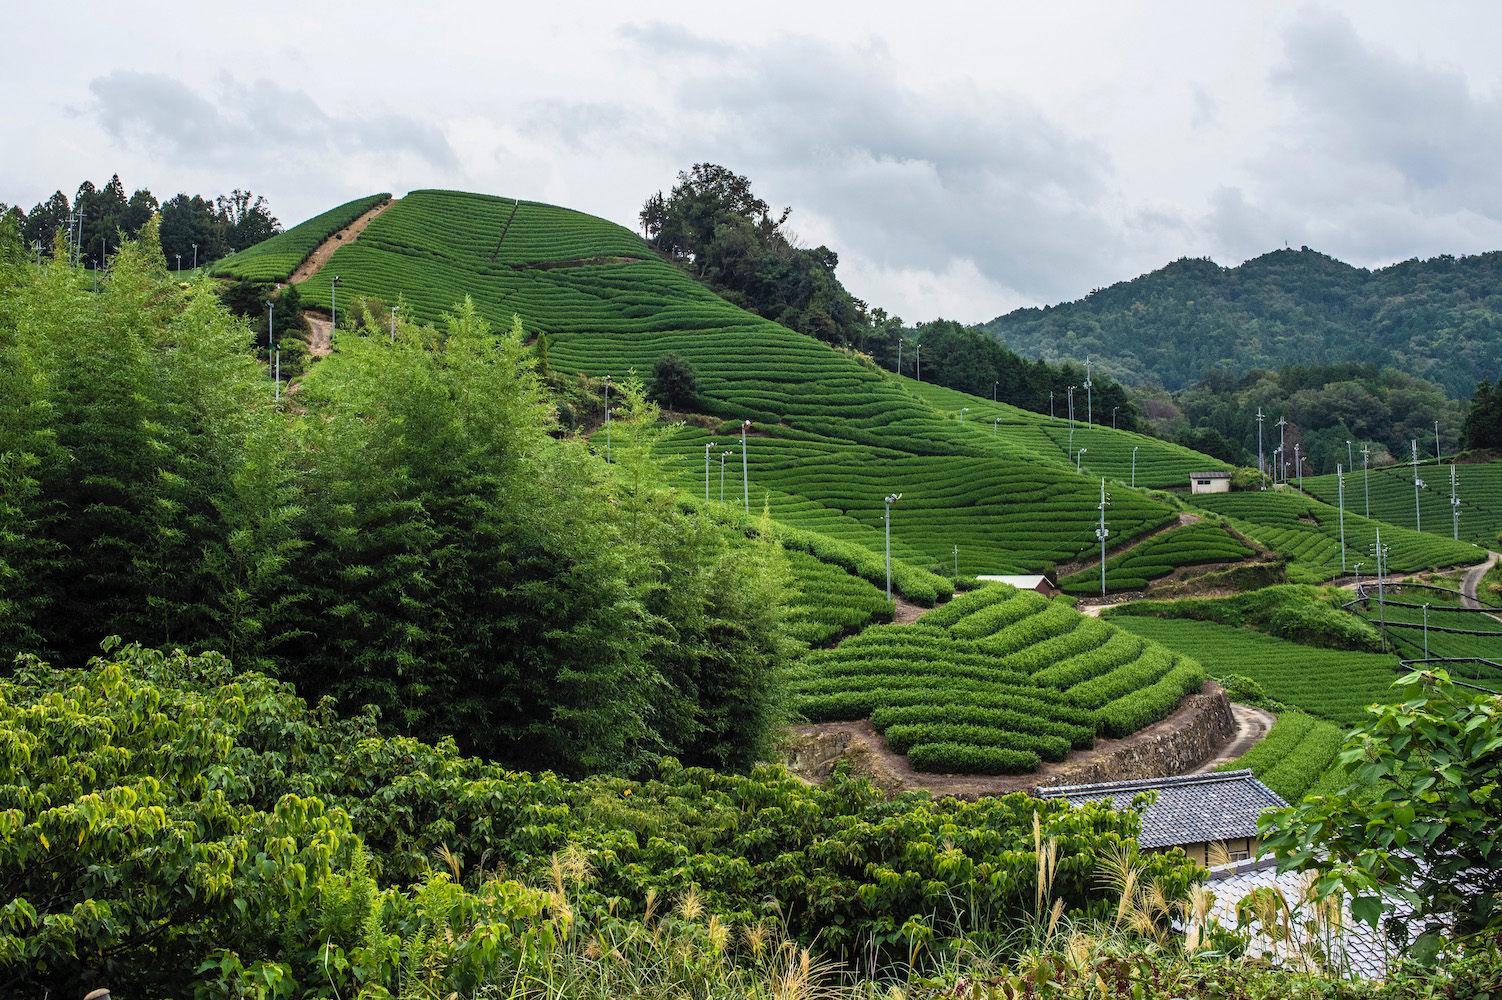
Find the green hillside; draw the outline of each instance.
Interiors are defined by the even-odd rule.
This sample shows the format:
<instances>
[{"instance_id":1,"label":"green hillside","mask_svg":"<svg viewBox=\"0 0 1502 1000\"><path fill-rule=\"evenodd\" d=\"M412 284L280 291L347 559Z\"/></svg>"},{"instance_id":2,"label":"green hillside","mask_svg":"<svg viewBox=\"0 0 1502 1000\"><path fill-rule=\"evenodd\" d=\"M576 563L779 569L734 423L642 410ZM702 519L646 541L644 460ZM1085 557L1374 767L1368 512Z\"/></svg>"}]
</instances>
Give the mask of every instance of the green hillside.
<instances>
[{"instance_id":1,"label":"green hillside","mask_svg":"<svg viewBox=\"0 0 1502 1000\"><path fill-rule=\"evenodd\" d=\"M1455 496L1459 499L1458 538L1485 547L1497 547L1498 532L1502 530L1502 462L1455 465ZM1412 528L1415 524L1414 472L1411 465L1398 465L1344 476L1346 509L1364 513L1369 501L1372 517L1391 523ZM1419 464L1418 477L1425 485L1418 493L1418 524L1422 531L1451 539L1457 527L1451 504L1451 465L1436 465L1432 462ZM1334 474L1304 479L1304 490L1328 503L1336 504L1339 492Z\"/></svg>"},{"instance_id":2,"label":"green hillside","mask_svg":"<svg viewBox=\"0 0 1502 1000\"><path fill-rule=\"evenodd\" d=\"M1100 429L1076 431L1076 447L1086 447L1084 476L1074 472L1066 427L1025 411L988 404L987 420L1006 414L1002 428L957 418L955 398L887 373L866 361L737 308L652 254L634 233L591 216L533 202L441 191L415 191L375 219L356 241L339 248L320 273L299 286L306 304L328 306L333 275L339 275L340 296L373 295L402 305L408 318L435 319L468 294L480 314L499 327L518 315L529 333L547 332L550 365L559 372L623 378L647 374L664 352L675 352L696 367L700 391L695 409L726 421L718 433L687 427L660 446L681 486L703 489L705 443L739 449L739 422L753 421L746 464L753 507L769 506L778 522L827 534L877 552L884 551L882 496L901 492L891 530L895 557L951 573L957 544L961 574L1048 569L1087 550L1092 543L1101 475L1129 482L1132 446L1139 446L1139 485L1181 483L1190 468L1224 467L1205 456L1148 438ZM1167 523L1174 515L1167 505L1118 489L1109 515L1114 537L1125 539Z\"/></svg>"},{"instance_id":3,"label":"green hillside","mask_svg":"<svg viewBox=\"0 0 1502 1000\"><path fill-rule=\"evenodd\" d=\"M1172 391L1184 389L1218 367L1235 370L1359 361L1394 367L1443 385L1452 396L1467 397L1482 375L1497 372L1502 359L1502 253L1406 261L1371 272L1307 249L1275 251L1228 269L1206 259L1181 259L1147 275L1099 289L1079 300L1052 307L1021 309L989 321L983 328L1023 355L1051 361L1092 357L1112 376L1126 382L1155 382Z\"/></svg>"},{"instance_id":4,"label":"green hillside","mask_svg":"<svg viewBox=\"0 0 1502 1000\"><path fill-rule=\"evenodd\" d=\"M229 277L254 281L286 281L319 245L371 209L389 199L390 193L380 193L351 201L332 209L242 251L221 259L208 270L215 277Z\"/></svg>"}]
</instances>

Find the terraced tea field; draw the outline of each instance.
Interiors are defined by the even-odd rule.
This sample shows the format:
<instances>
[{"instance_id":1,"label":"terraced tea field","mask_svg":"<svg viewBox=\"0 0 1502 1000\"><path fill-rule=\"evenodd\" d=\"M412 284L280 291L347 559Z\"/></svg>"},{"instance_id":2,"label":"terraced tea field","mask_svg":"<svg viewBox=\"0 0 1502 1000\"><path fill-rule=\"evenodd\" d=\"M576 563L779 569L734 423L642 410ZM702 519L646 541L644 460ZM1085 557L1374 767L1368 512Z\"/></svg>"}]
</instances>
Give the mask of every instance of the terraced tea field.
<instances>
[{"instance_id":1,"label":"terraced tea field","mask_svg":"<svg viewBox=\"0 0 1502 1000\"><path fill-rule=\"evenodd\" d=\"M1084 617L1066 603L994 583L965 594L910 626L872 626L834 649L812 652L798 665L792 682L795 709L814 721L866 718L918 770L969 773L1029 773L1046 761L1062 761L1071 748L1090 748L1098 734L1123 737L1172 713L1186 693L1200 689L1205 675L1198 664L1098 619Z\"/></svg>"},{"instance_id":2,"label":"terraced tea field","mask_svg":"<svg viewBox=\"0 0 1502 1000\"><path fill-rule=\"evenodd\" d=\"M815 647L827 644L841 637L856 634L869 625L891 622L895 604L886 599L884 592L871 583L833 564L824 562L809 553L788 549L787 554L798 592L790 602L793 611L788 630L798 640Z\"/></svg>"},{"instance_id":3,"label":"terraced tea field","mask_svg":"<svg viewBox=\"0 0 1502 1000\"><path fill-rule=\"evenodd\" d=\"M1181 567L1240 560L1255 555L1254 550L1244 545L1218 524L1201 521L1150 537L1135 547L1107 559L1105 584L1108 591L1134 591L1144 589L1150 581L1163 577ZM1068 593L1100 593L1100 566L1093 567L1059 580L1060 587Z\"/></svg>"},{"instance_id":4,"label":"terraced tea field","mask_svg":"<svg viewBox=\"0 0 1502 1000\"><path fill-rule=\"evenodd\" d=\"M332 275L340 275L340 295L370 294L403 304L413 318L435 319L469 294L483 317L502 327L518 314L528 330L548 332L550 365L559 371L617 378L648 373L662 353L674 351L696 367L701 390L697 410L726 420L725 432L749 418L753 426L748 459L752 507L768 506L779 524L814 531L884 556L881 497L902 492L892 523L894 557L949 577L958 545L960 574L1046 570L1083 552L1093 540L1097 484L1075 474L1041 426L1046 417L999 405L1010 422L1006 432L936 409L932 391L729 304L656 256L630 231L582 213L509 199L435 191L411 192L374 220L356 241L338 249L320 273L300 286L306 303L328 305ZM696 493L702 488L703 446L712 439L738 449L739 437L686 428L659 448L680 484ZM1110 511L1113 537L1126 539L1170 521L1175 514L1164 505L1124 490Z\"/></svg>"},{"instance_id":5,"label":"terraced tea field","mask_svg":"<svg viewBox=\"0 0 1502 1000\"><path fill-rule=\"evenodd\" d=\"M350 201L304 222L251 247L222 259L209 268L209 275L256 281L286 281L318 246L365 213L390 198L390 193L381 193Z\"/></svg>"},{"instance_id":6,"label":"terraced tea field","mask_svg":"<svg viewBox=\"0 0 1502 1000\"><path fill-rule=\"evenodd\" d=\"M1459 539L1495 549L1499 532L1502 528L1502 462L1455 465L1456 493L1459 503ZM1365 486L1361 469L1344 477L1347 510L1365 511L1369 495L1372 518L1411 529L1415 524L1415 498L1412 466L1399 465L1367 471ZM1450 538L1455 527L1451 504L1451 466L1419 465L1419 477L1426 485L1419 492L1419 522L1424 532ZM1328 504L1335 504L1339 493L1334 475L1305 478L1305 490Z\"/></svg>"},{"instance_id":7,"label":"terraced tea field","mask_svg":"<svg viewBox=\"0 0 1502 1000\"><path fill-rule=\"evenodd\" d=\"M1291 582L1319 583L1341 575L1340 522L1337 508L1289 490L1194 495L1193 505L1226 518L1237 531L1261 545L1294 560L1287 571ZM1352 573L1356 562L1364 562L1367 572L1373 572L1376 531L1380 528L1384 545L1390 547L1389 562L1392 572L1403 573L1450 566L1474 564L1484 559L1486 554L1471 544L1369 519L1345 510L1346 565Z\"/></svg>"},{"instance_id":8,"label":"terraced tea field","mask_svg":"<svg viewBox=\"0 0 1502 1000\"><path fill-rule=\"evenodd\" d=\"M1202 621L1140 617L1107 611L1111 623L1199 661L1211 676L1242 675L1257 681L1270 697L1346 727L1364 722L1368 705L1393 700L1392 684L1399 676L1398 656L1311 648L1251 630Z\"/></svg>"},{"instance_id":9,"label":"terraced tea field","mask_svg":"<svg viewBox=\"0 0 1502 1000\"><path fill-rule=\"evenodd\" d=\"M1477 657L1502 663L1502 623L1488 613L1434 605L1427 612L1428 627L1426 640L1424 624L1426 615L1422 607L1406 606L1413 604L1422 605L1428 598L1412 594L1395 597L1390 596L1380 610L1376 597L1354 608L1361 616L1376 625L1385 619L1388 639L1394 652L1405 658L1424 657L1427 642L1428 657ZM1490 687L1502 682L1502 670L1480 665L1457 665L1447 667L1452 674Z\"/></svg>"},{"instance_id":10,"label":"terraced tea field","mask_svg":"<svg viewBox=\"0 0 1502 1000\"><path fill-rule=\"evenodd\" d=\"M1259 779L1287 802L1296 803L1307 793L1325 794L1322 784L1330 773L1345 736L1345 729L1302 712L1293 711L1280 714L1268 735L1244 756L1215 770L1222 771L1250 768ZM1331 776L1330 782L1339 782L1339 776Z\"/></svg>"},{"instance_id":11,"label":"terraced tea field","mask_svg":"<svg viewBox=\"0 0 1502 1000\"><path fill-rule=\"evenodd\" d=\"M917 456L866 447L779 437L749 437L746 456L753 513L765 505L777 521L884 553L883 496L902 493L892 510L893 557L946 576L953 572L954 546L959 545L958 562L961 576L1014 572L1040 572L1093 550L1098 512L1098 490L1069 471L1042 465L960 456ZM703 489L705 444L734 449L734 504L742 503L740 438L684 426L661 443L656 452L685 491ZM1115 537L1129 538L1173 521L1178 516L1165 506L1125 489L1114 492L1108 520ZM718 468L715 462L713 495L718 496Z\"/></svg>"}]
</instances>

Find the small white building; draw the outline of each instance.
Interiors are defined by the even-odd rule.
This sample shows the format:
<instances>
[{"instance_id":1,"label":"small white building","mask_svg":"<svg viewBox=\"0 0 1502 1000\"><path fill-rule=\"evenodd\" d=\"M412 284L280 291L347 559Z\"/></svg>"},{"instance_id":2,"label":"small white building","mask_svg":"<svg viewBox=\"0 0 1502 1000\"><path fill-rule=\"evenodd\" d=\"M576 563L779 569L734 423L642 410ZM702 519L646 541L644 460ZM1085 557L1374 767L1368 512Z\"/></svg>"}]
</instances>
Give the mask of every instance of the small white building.
<instances>
[{"instance_id":1,"label":"small white building","mask_svg":"<svg viewBox=\"0 0 1502 1000\"><path fill-rule=\"evenodd\" d=\"M1045 596L1051 596L1058 593L1058 587L1045 576L1039 575L983 575L976 578L981 581L992 582L998 582L1010 585L1020 590L1033 590Z\"/></svg>"},{"instance_id":2,"label":"small white building","mask_svg":"<svg viewBox=\"0 0 1502 1000\"><path fill-rule=\"evenodd\" d=\"M1191 472L1190 477L1191 494L1229 492L1231 473L1219 471L1209 471L1205 472Z\"/></svg>"}]
</instances>

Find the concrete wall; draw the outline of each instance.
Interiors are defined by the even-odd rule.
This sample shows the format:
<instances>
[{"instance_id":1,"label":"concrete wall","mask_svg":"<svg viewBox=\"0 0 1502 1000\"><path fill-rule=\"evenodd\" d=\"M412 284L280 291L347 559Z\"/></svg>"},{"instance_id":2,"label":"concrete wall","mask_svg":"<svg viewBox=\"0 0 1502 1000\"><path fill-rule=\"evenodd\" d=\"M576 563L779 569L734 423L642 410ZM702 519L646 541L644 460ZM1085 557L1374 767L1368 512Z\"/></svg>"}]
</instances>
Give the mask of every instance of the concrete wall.
<instances>
[{"instance_id":1,"label":"concrete wall","mask_svg":"<svg viewBox=\"0 0 1502 1000\"><path fill-rule=\"evenodd\" d=\"M1209 479L1191 479L1191 493L1195 494L1206 493L1217 493L1230 492L1230 480L1226 478L1211 478Z\"/></svg>"}]
</instances>

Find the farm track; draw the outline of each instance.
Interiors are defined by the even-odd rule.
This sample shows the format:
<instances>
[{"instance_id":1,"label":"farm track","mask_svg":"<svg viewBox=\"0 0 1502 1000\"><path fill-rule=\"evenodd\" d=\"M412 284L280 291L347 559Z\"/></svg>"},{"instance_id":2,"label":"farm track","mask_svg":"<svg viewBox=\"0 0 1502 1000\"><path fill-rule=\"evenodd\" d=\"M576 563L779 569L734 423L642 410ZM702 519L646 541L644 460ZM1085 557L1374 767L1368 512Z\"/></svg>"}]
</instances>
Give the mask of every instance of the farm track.
<instances>
[{"instance_id":1,"label":"farm track","mask_svg":"<svg viewBox=\"0 0 1502 1000\"><path fill-rule=\"evenodd\" d=\"M1232 702L1231 708L1238 727L1237 735L1215 756L1186 773L1193 774L1208 773L1223 764L1233 761L1246 753L1266 736L1276 721L1276 715L1255 707Z\"/></svg>"},{"instance_id":2,"label":"farm track","mask_svg":"<svg viewBox=\"0 0 1502 1000\"><path fill-rule=\"evenodd\" d=\"M309 279L319 271L339 247L354 241L368 224L400 200L393 198L369 210L340 231L346 237L341 239L338 233L321 243L297 269L287 283L295 284Z\"/></svg>"},{"instance_id":3,"label":"farm track","mask_svg":"<svg viewBox=\"0 0 1502 1000\"><path fill-rule=\"evenodd\" d=\"M1480 582L1484 575L1499 560L1499 554L1495 552L1488 552L1488 559L1484 562L1468 569L1463 576L1461 589L1462 606L1469 608L1478 608L1482 606L1479 600L1478 590Z\"/></svg>"},{"instance_id":4,"label":"farm track","mask_svg":"<svg viewBox=\"0 0 1502 1000\"><path fill-rule=\"evenodd\" d=\"M1204 520L1199 514L1179 513L1177 521L1173 521L1144 534L1137 536L1126 543L1107 550L1107 560L1134 549L1148 540L1166 532ZM1056 566L1054 573L1055 581L1090 568L1098 568L1101 561L1097 555L1088 560L1078 560Z\"/></svg>"}]
</instances>

